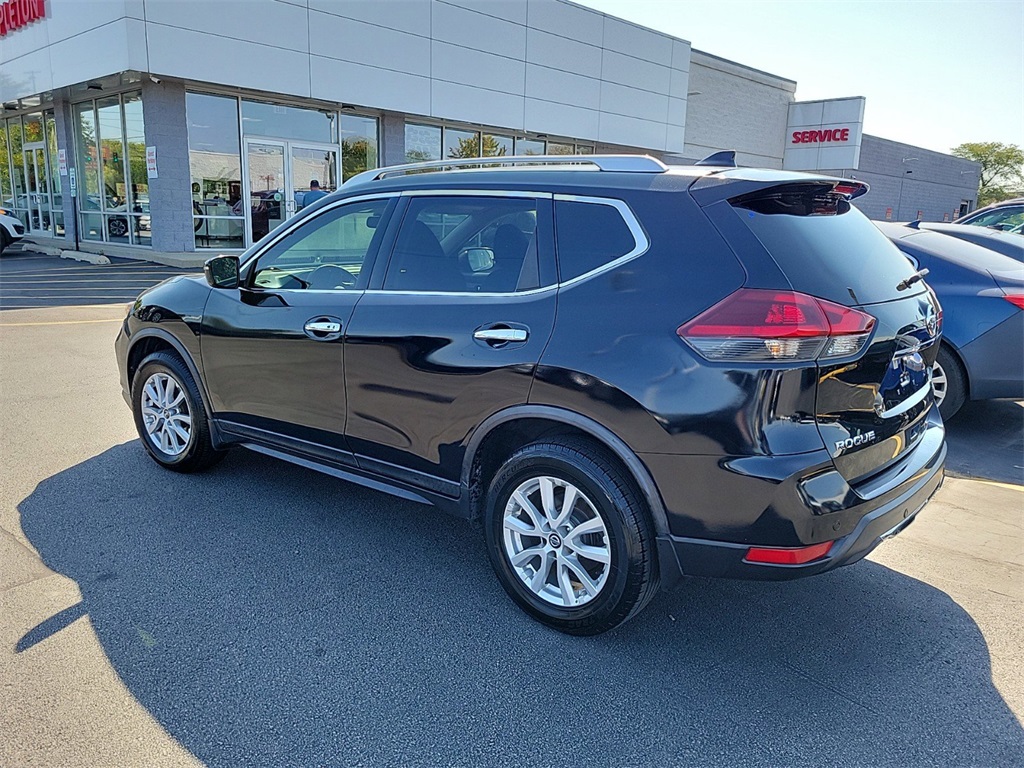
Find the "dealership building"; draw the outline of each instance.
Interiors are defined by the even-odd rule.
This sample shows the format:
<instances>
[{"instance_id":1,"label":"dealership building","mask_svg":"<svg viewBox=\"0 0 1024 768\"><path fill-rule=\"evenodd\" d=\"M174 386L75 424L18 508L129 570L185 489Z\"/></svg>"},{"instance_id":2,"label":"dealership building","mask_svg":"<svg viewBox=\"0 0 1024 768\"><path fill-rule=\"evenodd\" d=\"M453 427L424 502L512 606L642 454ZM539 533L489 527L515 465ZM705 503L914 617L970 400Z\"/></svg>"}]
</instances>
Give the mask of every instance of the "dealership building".
<instances>
[{"instance_id":1,"label":"dealership building","mask_svg":"<svg viewBox=\"0 0 1024 768\"><path fill-rule=\"evenodd\" d=\"M863 134L864 97L796 102L797 83L693 48L689 42L562 0L7 0L0 5L0 204L21 219L33 240L117 255L196 253L195 258L246 247L300 209L314 179L328 192L364 169L420 160L536 154L647 153L671 163L691 162L720 150L734 149L740 165L813 171L867 180L872 191L856 203L873 219L946 221L975 208L980 168L975 162Z\"/></svg>"}]
</instances>

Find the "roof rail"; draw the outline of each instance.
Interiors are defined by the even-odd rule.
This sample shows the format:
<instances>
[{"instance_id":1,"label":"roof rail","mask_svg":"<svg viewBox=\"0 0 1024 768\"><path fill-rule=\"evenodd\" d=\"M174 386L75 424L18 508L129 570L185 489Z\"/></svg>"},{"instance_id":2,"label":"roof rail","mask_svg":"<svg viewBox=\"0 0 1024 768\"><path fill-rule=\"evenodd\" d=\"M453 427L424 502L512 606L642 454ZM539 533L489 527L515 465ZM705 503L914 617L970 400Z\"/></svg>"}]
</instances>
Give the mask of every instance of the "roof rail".
<instances>
[{"instance_id":1,"label":"roof rail","mask_svg":"<svg viewBox=\"0 0 1024 768\"><path fill-rule=\"evenodd\" d=\"M352 186L383 179L392 175L426 171L442 172L450 168L473 167L493 167L498 169L522 166L585 165L595 167L601 171L644 173L662 173L668 170L667 166L659 160L648 155L527 155L523 156L499 156L452 159L402 164L364 171L345 182L343 186Z\"/></svg>"}]
</instances>

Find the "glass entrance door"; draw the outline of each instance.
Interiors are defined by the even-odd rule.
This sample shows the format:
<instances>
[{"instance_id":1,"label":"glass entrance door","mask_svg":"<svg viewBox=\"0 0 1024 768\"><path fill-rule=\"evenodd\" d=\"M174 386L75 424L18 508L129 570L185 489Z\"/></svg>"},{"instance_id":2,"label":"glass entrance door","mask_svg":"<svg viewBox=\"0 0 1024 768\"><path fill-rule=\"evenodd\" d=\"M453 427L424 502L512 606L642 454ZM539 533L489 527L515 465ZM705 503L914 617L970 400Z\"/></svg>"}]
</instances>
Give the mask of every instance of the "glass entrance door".
<instances>
[{"instance_id":1,"label":"glass entrance door","mask_svg":"<svg viewBox=\"0 0 1024 768\"><path fill-rule=\"evenodd\" d=\"M317 182L320 192L329 193L337 189L338 167L338 149L331 145L319 145L268 139L247 139L244 146L247 190L246 223L249 244L259 240L298 211L323 195L317 193L311 182Z\"/></svg>"},{"instance_id":2,"label":"glass entrance door","mask_svg":"<svg viewBox=\"0 0 1024 768\"><path fill-rule=\"evenodd\" d=\"M28 215L29 230L34 233L45 234L50 232L52 215L49 190L49 176L47 170L45 153L43 147L25 146L24 157L26 177L26 204Z\"/></svg>"},{"instance_id":3,"label":"glass entrance door","mask_svg":"<svg viewBox=\"0 0 1024 768\"><path fill-rule=\"evenodd\" d=\"M247 141L245 146L247 177L247 227L250 243L258 241L286 219L286 201L287 197L285 159L285 142Z\"/></svg>"}]
</instances>

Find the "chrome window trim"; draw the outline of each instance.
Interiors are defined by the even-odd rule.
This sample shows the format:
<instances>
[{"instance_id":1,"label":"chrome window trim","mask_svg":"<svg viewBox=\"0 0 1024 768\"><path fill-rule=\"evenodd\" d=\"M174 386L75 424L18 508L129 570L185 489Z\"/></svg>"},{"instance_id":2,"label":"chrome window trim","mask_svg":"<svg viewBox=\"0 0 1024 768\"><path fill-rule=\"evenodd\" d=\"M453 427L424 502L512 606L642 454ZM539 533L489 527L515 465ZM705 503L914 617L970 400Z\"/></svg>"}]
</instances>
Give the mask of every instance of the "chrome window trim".
<instances>
[{"instance_id":1,"label":"chrome window trim","mask_svg":"<svg viewBox=\"0 0 1024 768\"><path fill-rule=\"evenodd\" d=\"M343 205L377 199L387 199L401 196L399 192L395 191L385 192L369 193L345 198L327 203L314 214L302 217L294 216L289 219L266 241L262 240L250 247L251 253L243 253L240 258L241 268L248 268L250 264L261 256L285 237L307 222L317 218L338 207Z\"/></svg>"},{"instance_id":2,"label":"chrome window trim","mask_svg":"<svg viewBox=\"0 0 1024 768\"><path fill-rule=\"evenodd\" d=\"M558 284L560 288L567 288L597 276L620 266L646 253L650 247L650 242L638 220L626 202L620 199L562 194L554 194L554 201L573 202L609 206L615 208L619 213L634 239L634 247L627 253L590 271ZM557 209L555 215L557 228ZM557 238L556 240L556 257L557 255Z\"/></svg>"}]
</instances>

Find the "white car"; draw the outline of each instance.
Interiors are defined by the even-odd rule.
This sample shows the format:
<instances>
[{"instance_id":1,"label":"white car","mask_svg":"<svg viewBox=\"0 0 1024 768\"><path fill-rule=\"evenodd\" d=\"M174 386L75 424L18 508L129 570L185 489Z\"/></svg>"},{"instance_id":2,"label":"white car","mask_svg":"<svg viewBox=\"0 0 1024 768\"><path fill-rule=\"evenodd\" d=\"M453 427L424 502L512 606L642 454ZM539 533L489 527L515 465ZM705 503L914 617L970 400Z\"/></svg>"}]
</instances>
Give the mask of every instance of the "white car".
<instances>
[{"instance_id":1,"label":"white car","mask_svg":"<svg viewBox=\"0 0 1024 768\"><path fill-rule=\"evenodd\" d=\"M11 244L22 238L25 232L23 223L13 215L13 212L5 208L0 208L0 254Z\"/></svg>"}]
</instances>

